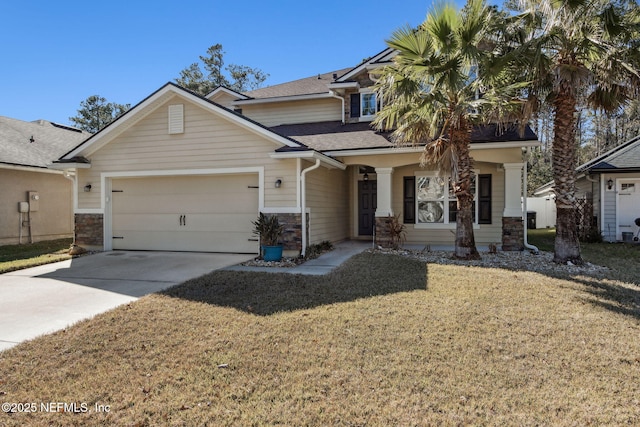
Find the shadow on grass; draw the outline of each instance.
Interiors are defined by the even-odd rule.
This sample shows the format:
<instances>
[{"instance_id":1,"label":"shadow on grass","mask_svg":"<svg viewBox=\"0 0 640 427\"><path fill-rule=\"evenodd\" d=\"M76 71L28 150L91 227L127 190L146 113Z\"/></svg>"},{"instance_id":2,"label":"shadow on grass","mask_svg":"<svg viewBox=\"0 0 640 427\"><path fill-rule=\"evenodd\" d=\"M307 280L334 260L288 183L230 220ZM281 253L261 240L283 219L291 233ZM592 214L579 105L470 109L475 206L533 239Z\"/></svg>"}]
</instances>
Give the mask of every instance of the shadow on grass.
<instances>
[{"instance_id":1,"label":"shadow on grass","mask_svg":"<svg viewBox=\"0 0 640 427\"><path fill-rule=\"evenodd\" d=\"M568 278L559 276L559 278L582 284L586 286L586 291L591 297L585 297L584 300L592 305L603 308L616 313L640 319L640 287L634 286L625 286L621 284L611 283L594 279L590 280L583 278Z\"/></svg>"},{"instance_id":2,"label":"shadow on grass","mask_svg":"<svg viewBox=\"0 0 640 427\"><path fill-rule=\"evenodd\" d=\"M418 290L425 290L427 286L427 279L425 263L399 256L388 255L365 252L353 257L331 273L324 276L310 276L256 272L218 271L191 280L162 292L163 295L232 308L259 315L267 316L278 312L293 311L376 296Z\"/></svg>"},{"instance_id":3,"label":"shadow on grass","mask_svg":"<svg viewBox=\"0 0 640 427\"><path fill-rule=\"evenodd\" d=\"M588 302L616 313L631 316L640 320L640 245L636 244L604 242L600 243L581 243L581 253L584 260L595 264L605 266L611 269L607 279L623 282L631 285L616 284L606 280L595 278L589 278L570 276L566 274L556 273L549 274L549 276L582 284L586 286L586 292L592 296L584 299ZM551 252L554 251L555 229L541 229L539 230L529 230L528 238L531 243Z\"/></svg>"}]
</instances>

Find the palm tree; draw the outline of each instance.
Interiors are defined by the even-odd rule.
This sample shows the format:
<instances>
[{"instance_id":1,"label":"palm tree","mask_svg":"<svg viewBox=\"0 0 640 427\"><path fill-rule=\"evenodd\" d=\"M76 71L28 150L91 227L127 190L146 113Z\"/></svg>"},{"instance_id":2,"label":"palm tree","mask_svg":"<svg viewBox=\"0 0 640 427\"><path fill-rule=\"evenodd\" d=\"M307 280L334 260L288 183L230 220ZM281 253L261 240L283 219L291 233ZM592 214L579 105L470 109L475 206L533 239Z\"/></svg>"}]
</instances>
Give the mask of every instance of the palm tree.
<instances>
[{"instance_id":1,"label":"palm tree","mask_svg":"<svg viewBox=\"0 0 640 427\"><path fill-rule=\"evenodd\" d=\"M557 224L554 261L558 263L582 263L576 221L575 174L577 150L576 133L578 108L586 105L609 112L616 111L637 94L640 82L640 75L638 65L640 41L638 35L640 16L637 3L633 0L621 0L612 2L608 0L518 0L518 8L521 13L513 18L517 25L521 53L521 64L526 75L525 79L534 83L529 90L529 99L546 101L551 107L554 115L554 137L552 151L557 213Z\"/></svg>"},{"instance_id":2,"label":"palm tree","mask_svg":"<svg viewBox=\"0 0 640 427\"><path fill-rule=\"evenodd\" d=\"M383 106L373 123L378 130L392 129L392 137L397 145L425 145L421 157L421 166L433 165L441 172L451 175L453 192L457 200L455 250L454 257L461 259L479 259L473 231L473 161L470 155L471 132L474 125L487 119L489 115L507 118L505 112L512 104L509 95L518 85L507 85L501 70L509 61L498 52L499 44L495 43L496 23L500 20L495 8L489 7L481 0L470 0L460 13L451 5L444 5L431 12L417 29L407 27L396 30L386 44L397 52L392 64L383 68L378 74L376 88ZM488 76L495 80L490 83Z\"/></svg>"}]
</instances>

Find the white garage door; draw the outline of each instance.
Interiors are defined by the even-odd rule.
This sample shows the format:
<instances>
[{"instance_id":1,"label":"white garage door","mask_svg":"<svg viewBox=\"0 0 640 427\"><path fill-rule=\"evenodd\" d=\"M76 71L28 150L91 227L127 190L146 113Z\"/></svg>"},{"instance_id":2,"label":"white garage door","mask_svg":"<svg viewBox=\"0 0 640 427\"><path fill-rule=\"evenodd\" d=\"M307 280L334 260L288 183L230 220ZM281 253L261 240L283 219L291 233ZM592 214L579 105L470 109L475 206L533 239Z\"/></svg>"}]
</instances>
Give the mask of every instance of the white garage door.
<instances>
[{"instance_id":1,"label":"white garage door","mask_svg":"<svg viewBox=\"0 0 640 427\"><path fill-rule=\"evenodd\" d=\"M113 249L221 252L254 253L258 252L258 245L252 233L252 222L258 216L258 174L244 174L238 175L146 177L140 178L112 179L112 217Z\"/></svg>"}]
</instances>

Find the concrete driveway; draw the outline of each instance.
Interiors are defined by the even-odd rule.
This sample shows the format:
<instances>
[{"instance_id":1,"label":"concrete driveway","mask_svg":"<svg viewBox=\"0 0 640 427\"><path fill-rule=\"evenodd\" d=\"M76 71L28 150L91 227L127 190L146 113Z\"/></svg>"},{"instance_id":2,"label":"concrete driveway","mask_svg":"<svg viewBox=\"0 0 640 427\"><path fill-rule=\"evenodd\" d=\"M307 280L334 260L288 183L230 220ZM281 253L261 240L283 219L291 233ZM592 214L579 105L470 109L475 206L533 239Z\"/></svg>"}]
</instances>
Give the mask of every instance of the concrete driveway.
<instances>
[{"instance_id":1,"label":"concrete driveway","mask_svg":"<svg viewBox=\"0 0 640 427\"><path fill-rule=\"evenodd\" d=\"M144 295L162 290L192 278L251 259L256 255L167 252L112 251L95 254L56 263L9 273L0 274L0 351L11 347L23 341L62 329L79 321L135 300Z\"/></svg>"}]
</instances>

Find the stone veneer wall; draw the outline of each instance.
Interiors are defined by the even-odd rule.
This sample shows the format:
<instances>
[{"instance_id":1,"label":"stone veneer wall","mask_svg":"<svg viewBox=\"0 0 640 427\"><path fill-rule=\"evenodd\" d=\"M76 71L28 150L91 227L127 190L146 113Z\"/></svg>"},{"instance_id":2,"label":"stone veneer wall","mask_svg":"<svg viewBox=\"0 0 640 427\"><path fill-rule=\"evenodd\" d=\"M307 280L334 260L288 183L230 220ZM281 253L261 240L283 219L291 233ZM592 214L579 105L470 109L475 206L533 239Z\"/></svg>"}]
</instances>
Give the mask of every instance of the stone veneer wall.
<instances>
[{"instance_id":1,"label":"stone veneer wall","mask_svg":"<svg viewBox=\"0 0 640 427\"><path fill-rule=\"evenodd\" d=\"M391 237L389 233L389 228L387 224L388 217L375 217L375 244L383 248L392 248L392 241Z\"/></svg>"},{"instance_id":2,"label":"stone veneer wall","mask_svg":"<svg viewBox=\"0 0 640 427\"><path fill-rule=\"evenodd\" d=\"M522 217L502 217L502 251L520 251L524 249L524 225Z\"/></svg>"},{"instance_id":3,"label":"stone veneer wall","mask_svg":"<svg viewBox=\"0 0 640 427\"><path fill-rule=\"evenodd\" d=\"M278 213L277 215L279 223L284 226L283 237L283 250L288 251L301 251L302 247L302 233L301 214L291 213Z\"/></svg>"},{"instance_id":4,"label":"stone veneer wall","mask_svg":"<svg viewBox=\"0 0 640 427\"><path fill-rule=\"evenodd\" d=\"M75 244L82 247L88 246L93 247L103 247L103 214L75 214Z\"/></svg>"}]
</instances>

